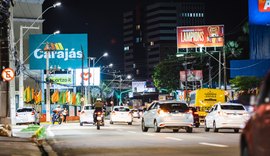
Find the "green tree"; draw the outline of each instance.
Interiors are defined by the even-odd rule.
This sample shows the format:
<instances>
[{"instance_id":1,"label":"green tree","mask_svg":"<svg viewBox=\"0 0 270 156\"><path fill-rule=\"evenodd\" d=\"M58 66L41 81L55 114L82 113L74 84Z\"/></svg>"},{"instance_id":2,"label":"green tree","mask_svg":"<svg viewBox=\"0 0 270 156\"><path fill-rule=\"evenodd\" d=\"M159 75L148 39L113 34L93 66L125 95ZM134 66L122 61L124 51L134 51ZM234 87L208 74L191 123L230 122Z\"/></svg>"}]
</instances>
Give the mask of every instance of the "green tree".
<instances>
[{"instance_id":1,"label":"green tree","mask_svg":"<svg viewBox=\"0 0 270 156\"><path fill-rule=\"evenodd\" d=\"M170 58L166 60L161 61L155 68L152 76L154 84L159 90L163 89L167 89L169 93L170 92L179 88L179 82L180 74L179 72L181 67L180 63L177 58L173 57L175 58Z\"/></svg>"},{"instance_id":2,"label":"green tree","mask_svg":"<svg viewBox=\"0 0 270 156\"><path fill-rule=\"evenodd\" d=\"M254 76L249 76L251 77L245 76L239 76L235 77L236 78L230 80L230 82L233 87L236 91L247 91L251 89L253 89L259 87L262 80L261 78L258 78Z\"/></svg>"}]
</instances>

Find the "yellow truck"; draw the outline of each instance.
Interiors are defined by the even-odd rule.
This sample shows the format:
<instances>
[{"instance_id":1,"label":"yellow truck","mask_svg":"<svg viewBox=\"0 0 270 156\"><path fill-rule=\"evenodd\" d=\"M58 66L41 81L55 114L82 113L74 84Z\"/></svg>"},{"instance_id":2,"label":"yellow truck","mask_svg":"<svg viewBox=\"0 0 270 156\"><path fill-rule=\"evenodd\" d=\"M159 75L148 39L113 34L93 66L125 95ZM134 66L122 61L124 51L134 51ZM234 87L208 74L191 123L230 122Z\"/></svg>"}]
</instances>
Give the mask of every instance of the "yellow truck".
<instances>
[{"instance_id":1,"label":"yellow truck","mask_svg":"<svg viewBox=\"0 0 270 156\"><path fill-rule=\"evenodd\" d=\"M212 89L206 88L202 88L190 92L189 95L189 106L194 107L195 107L198 112L199 118L200 118L200 122L204 122L204 119L207 114L206 110L207 111L216 103L221 102L225 102L225 90L219 89Z\"/></svg>"}]
</instances>

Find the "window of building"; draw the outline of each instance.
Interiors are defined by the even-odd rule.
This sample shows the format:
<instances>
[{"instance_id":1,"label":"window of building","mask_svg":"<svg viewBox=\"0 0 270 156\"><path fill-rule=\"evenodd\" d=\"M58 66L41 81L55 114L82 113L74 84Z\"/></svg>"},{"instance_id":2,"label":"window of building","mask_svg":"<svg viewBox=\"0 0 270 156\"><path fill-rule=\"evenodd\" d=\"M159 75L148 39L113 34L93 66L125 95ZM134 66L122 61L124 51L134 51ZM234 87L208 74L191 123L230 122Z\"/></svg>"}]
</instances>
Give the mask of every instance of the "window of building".
<instances>
[{"instance_id":1,"label":"window of building","mask_svg":"<svg viewBox=\"0 0 270 156\"><path fill-rule=\"evenodd\" d=\"M136 25L136 30L140 30L140 25Z\"/></svg>"},{"instance_id":2,"label":"window of building","mask_svg":"<svg viewBox=\"0 0 270 156\"><path fill-rule=\"evenodd\" d=\"M150 46L153 46L154 44L154 42L152 40L150 43Z\"/></svg>"},{"instance_id":3,"label":"window of building","mask_svg":"<svg viewBox=\"0 0 270 156\"><path fill-rule=\"evenodd\" d=\"M129 46L125 46L124 49L124 51L128 51L129 50Z\"/></svg>"}]
</instances>

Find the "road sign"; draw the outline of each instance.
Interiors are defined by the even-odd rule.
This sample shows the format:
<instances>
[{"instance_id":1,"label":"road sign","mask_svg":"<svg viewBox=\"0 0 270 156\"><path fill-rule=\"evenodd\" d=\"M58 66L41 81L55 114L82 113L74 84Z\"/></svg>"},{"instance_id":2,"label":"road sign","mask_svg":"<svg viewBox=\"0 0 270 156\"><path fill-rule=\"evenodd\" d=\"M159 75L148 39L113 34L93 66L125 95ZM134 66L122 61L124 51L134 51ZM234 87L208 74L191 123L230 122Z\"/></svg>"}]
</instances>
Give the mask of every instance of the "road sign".
<instances>
[{"instance_id":1,"label":"road sign","mask_svg":"<svg viewBox=\"0 0 270 156\"><path fill-rule=\"evenodd\" d=\"M1 74L2 78L6 81L10 81L14 79L15 75L15 73L13 69L9 68L5 68L2 72Z\"/></svg>"}]
</instances>

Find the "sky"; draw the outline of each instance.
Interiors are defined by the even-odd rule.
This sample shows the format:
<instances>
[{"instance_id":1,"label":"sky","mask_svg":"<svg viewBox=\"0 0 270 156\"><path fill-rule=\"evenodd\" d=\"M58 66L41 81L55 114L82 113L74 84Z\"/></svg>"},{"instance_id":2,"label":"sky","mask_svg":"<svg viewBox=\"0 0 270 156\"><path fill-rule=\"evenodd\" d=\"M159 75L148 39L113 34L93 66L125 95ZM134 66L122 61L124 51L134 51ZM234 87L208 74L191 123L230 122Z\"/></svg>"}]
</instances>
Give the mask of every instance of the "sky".
<instances>
[{"instance_id":1,"label":"sky","mask_svg":"<svg viewBox=\"0 0 270 156\"><path fill-rule=\"evenodd\" d=\"M123 12L134 9L137 0L64 0L60 1L63 5L59 8L51 9L43 15L44 20L43 27L43 34L51 34L56 30L60 30L62 34L83 33L88 33L88 46L89 44L88 52L90 57L100 57L105 52L109 52L109 57L99 61L104 65L108 65L109 63L113 63L115 68L122 68L119 66L123 66L123 55L122 22ZM205 8L206 24L224 24L225 32L225 40L235 38L236 33L240 31L243 21L247 21L248 13L247 0L196 0L199 2L205 2ZM44 10L59 0L45 0L43 4L43 10ZM142 1L153 2L158 0L144 0ZM193 0L184 0L188 2Z\"/></svg>"}]
</instances>

